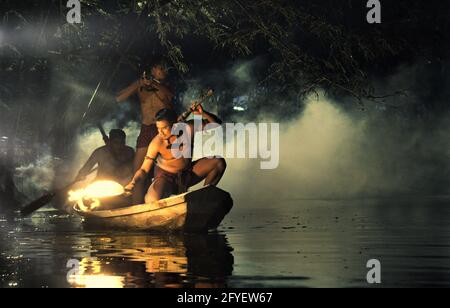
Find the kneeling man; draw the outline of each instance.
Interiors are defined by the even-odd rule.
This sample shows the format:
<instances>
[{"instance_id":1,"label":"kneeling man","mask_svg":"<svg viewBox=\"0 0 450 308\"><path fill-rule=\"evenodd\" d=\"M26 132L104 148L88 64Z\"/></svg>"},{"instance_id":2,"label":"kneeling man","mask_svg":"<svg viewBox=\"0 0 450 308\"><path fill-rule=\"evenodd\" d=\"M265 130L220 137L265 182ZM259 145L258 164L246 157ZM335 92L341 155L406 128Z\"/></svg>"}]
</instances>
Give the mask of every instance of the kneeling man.
<instances>
[{"instance_id":1,"label":"kneeling man","mask_svg":"<svg viewBox=\"0 0 450 308\"><path fill-rule=\"evenodd\" d=\"M77 177L77 180L81 181L86 179L87 175L90 174L94 166L98 165L96 181L101 180L108 180L115 181L123 185L129 182L133 175L133 161L135 153L134 150L126 145L126 135L124 131L120 129L113 129L110 133L107 145L99 148L94 151L86 163L81 169Z\"/></svg>"},{"instance_id":2,"label":"kneeling man","mask_svg":"<svg viewBox=\"0 0 450 308\"><path fill-rule=\"evenodd\" d=\"M155 165L155 171L154 180L145 197L145 202L148 203L166 198L173 194L178 194L186 192L188 188L197 184L204 180L204 185L217 185L221 179L226 169L226 164L224 158L203 158L193 162L190 154L188 158L178 154L183 152L183 146L192 145L191 152L192 152L194 137L197 128L193 121L188 122L183 132L188 135L182 136L183 140L188 140L188 144L173 144L180 140L180 136L176 136L172 134L172 129L177 121L177 114L171 109L162 109L156 115L156 124L158 131L158 135L154 138L149 146L144 162L141 167L136 173L131 182L126 186L126 190L132 191L137 183L145 180L149 173L153 165ZM197 115L201 114L203 119L202 123L199 128L204 130L205 124L214 123L221 124L221 121L215 116L205 111L200 105L193 113Z\"/></svg>"}]
</instances>

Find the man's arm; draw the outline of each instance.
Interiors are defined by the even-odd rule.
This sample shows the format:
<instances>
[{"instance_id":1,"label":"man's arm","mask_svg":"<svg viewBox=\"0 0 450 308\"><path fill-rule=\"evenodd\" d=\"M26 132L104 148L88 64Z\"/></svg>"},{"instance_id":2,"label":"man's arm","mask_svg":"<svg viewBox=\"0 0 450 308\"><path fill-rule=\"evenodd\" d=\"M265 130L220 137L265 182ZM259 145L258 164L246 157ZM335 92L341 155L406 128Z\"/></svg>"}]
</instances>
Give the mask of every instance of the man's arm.
<instances>
[{"instance_id":1,"label":"man's arm","mask_svg":"<svg viewBox=\"0 0 450 308\"><path fill-rule=\"evenodd\" d=\"M207 122L207 124L216 123L219 125L222 125L222 120L218 118L219 117L215 115L204 110L203 111L202 116Z\"/></svg>"},{"instance_id":2,"label":"man's arm","mask_svg":"<svg viewBox=\"0 0 450 308\"><path fill-rule=\"evenodd\" d=\"M94 151L88 160L85 164L80 170L76 178L77 180L81 181L85 179L91 172L91 171L96 164L98 163L98 159L99 153L98 149Z\"/></svg>"},{"instance_id":3,"label":"man's arm","mask_svg":"<svg viewBox=\"0 0 450 308\"><path fill-rule=\"evenodd\" d=\"M125 188L126 190L131 191L133 190L136 184L137 183L142 181L145 180L156 160L156 158L159 152L159 140L156 138L154 138L149 147L145 158L143 163L141 167L136 173L131 181Z\"/></svg>"},{"instance_id":4,"label":"man's arm","mask_svg":"<svg viewBox=\"0 0 450 308\"><path fill-rule=\"evenodd\" d=\"M124 101L130 97L132 95L137 92L137 91L140 86L140 80L138 80L136 81L126 88L122 90L117 94L116 99L117 102L120 103Z\"/></svg>"},{"instance_id":5,"label":"man's arm","mask_svg":"<svg viewBox=\"0 0 450 308\"><path fill-rule=\"evenodd\" d=\"M215 115L204 110L202 106L200 105L199 105L196 110L193 111L194 115L201 115L203 120L202 121L202 125L198 131L205 131L205 126L209 124L217 124L218 126L222 125L222 120L220 119ZM194 124L194 120L191 120L187 123L191 126L194 132L195 128Z\"/></svg>"}]
</instances>

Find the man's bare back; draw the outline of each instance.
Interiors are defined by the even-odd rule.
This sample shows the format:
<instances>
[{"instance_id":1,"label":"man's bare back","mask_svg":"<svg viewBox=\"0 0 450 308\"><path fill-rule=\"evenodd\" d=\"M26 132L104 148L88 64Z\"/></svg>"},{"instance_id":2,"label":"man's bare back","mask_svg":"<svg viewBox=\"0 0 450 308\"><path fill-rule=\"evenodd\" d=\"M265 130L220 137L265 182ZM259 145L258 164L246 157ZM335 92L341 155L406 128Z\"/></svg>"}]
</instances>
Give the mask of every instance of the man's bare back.
<instances>
[{"instance_id":1,"label":"man's bare back","mask_svg":"<svg viewBox=\"0 0 450 308\"><path fill-rule=\"evenodd\" d=\"M129 147L125 147L120 157L116 157L108 148L106 145L96 150L95 155L97 160L98 166L98 171L97 178L102 179L112 179L122 183L131 177L133 171L131 162L133 159L135 154L133 149Z\"/></svg>"},{"instance_id":2,"label":"man's bare back","mask_svg":"<svg viewBox=\"0 0 450 308\"><path fill-rule=\"evenodd\" d=\"M96 164L98 168L96 180L113 180L123 185L127 184L133 175L133 168L132 161L134 157L134 150L129 147L125 147L118 153L114 154L106 145L95 150L92 154L89 159L80 171L79 174L80 179L85 178Z\"/></svg>"}]
</instances>

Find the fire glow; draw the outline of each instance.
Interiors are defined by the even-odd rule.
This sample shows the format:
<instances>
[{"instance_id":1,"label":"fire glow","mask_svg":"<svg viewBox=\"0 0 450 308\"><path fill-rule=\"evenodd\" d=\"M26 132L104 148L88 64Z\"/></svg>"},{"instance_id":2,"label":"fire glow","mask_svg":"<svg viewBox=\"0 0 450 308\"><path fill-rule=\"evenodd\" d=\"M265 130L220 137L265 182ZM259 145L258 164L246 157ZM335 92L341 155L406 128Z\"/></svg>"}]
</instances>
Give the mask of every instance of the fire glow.
<instances>
[{"instance_id":1,"label":"fire glow","mask_svg":"<svg viewBox=\"0 0 450 308\"><path fill-rule=\"evenodd\" d=\"M125 193L123 186L113 181L98 181L91 184L85 188L75 191L69 191L69 202L76 202L78 206L81 211L86 212L91 211L101 206L101 199L104 198L119 196Z\"/></svg>"}]
</instances>

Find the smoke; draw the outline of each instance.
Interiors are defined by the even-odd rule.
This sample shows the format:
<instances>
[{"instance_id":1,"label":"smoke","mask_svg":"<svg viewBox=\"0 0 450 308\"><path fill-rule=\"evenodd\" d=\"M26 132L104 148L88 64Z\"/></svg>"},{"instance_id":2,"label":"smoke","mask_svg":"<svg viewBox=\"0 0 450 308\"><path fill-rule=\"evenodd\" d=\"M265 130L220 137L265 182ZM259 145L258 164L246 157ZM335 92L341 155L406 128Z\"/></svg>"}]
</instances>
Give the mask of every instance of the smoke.
<instances>
[{"instance_id":1,"label":"smoke","mask_svg":"<svg viewBox=\"0 0 450 308\"><path fill-rule=\"evenodd\" d=\"M295 98L286 98L282 101L272 96L251 95L258 89L255 73L264 62L260 59L231 63L225 72L207 71L197 81L191 81L190 89L197 91L203 80L217 81L220 86L234 88L234 95L249 96L248 112L235 113L228 119L244 123L255 121L262 123L278 122L283 119L280 125L280 166L274 170L260 170L260 159L227 159L228 168L219 186L231 192L236 201L248 205L258 205L262 202L275 202L281 199L327 199L350 198L391 197L406 195L432 195L449 193L450 167L450 120L449 116L418 117L415 112L425 105L424 96L434 101L446 91L444 86L432 92L437 86L421 82L423 75L432 75L426 66L418 65L399 68L397 73L387 78L374 81L375 88L381 93L394 93L402 89L408 96L398 95L379 102L368 103L363 110L348 98L331 98L321 93L318 98L314 95L306 99L296 116L289 110L283 115L283 106L296 105ZM275 101L273 113L269 116L264 100Z\"/></svg>"},{"instance_id":2,"label":"smoke","mask_svg":"<svg viewBox=\"0 0 450 308\"><path fill-rule=\"evenodd\" d=\"M415 67L401 68L398 74L376 84L388 92L392 89L408 89L411 96L391 99L384 104L367 105L364 112L357 105L348 103L346 98L338 99L321 94L319 98L311 97L302 102L300 107L289 109L283 108L299 105L295 98L286 98L282 101L259 89L255 75L264 61L258 58L251 61L240 61L229 65L227 71L213 71L203 72L198 79L187 81L187 89L182 95L183 108L193 99L198 98L200 91L207 84L216 85L219 89L214 101L205 105L206 109L215 113L223 102L229 103L238 96L248 96L247 111L230 113L226 120L245 123L252 121L268 123L280 121L280 166L274 170L260 170L260 160L242 159L227 159L228 168L220 186L231 192L236 201L256 205L281 199L310 198L345 198L391 196L402 194L415 195L443 194L449 192L450 131L449 116L434 117L431 122L401 114L412 110L411 106L418 106L424 97L431 97L429 93L417 92L414 87L429 88L419 82L417 76L423 75L423 71ZM24 188L24 193L46 190L54 186L59 187L70 181L95 149L104 145L100 132L95 128L88 128L76 137L71 157L61 160L53 157L50 153L42 155L34 162L17 168L18 186ZM123 128L127 134L127 144L134 148L141 124L133 120L139 107L124 103L108 110L102 118L106 132L114 128ZM272 101L271 107L278 108L269 116L266 101ZM86 87L82 84L73 84L80 92ZM227 96L226 91L233 93ZM392 105L399 106L396 110Z\"/></svg>"},{"instance_id":3,"label":"smoke","mask_svg":"<svg viewBox=\"0 0 450 308\"><path fill-rule=\"evenodd\" d=\"M47 191L52 188L56 170L61 161L57 158L52 157L49 153L45 153L38 159L34 162L15 168L15 182L22 194L31 199L38 197L43 191Z\"/></svg>"},{"instance_id":4,"label":"smoke","mask_svg":"<svg viewBox=\"0 0 450 308\"><path fill-rule=\"evenodd\" d=\"M296 105L295 99L287 98L283 102L276 98L269 98L277 101L279 108L274 109L273 115L268 116L266 107L257 101L262 98L255 95L249 103L249 111L233 115L233 119L244 123L254 121L254 113L258 122L277 122L284 118L294 118L280 122L280 166L274 170L260 170L260 160L240 159L227 159L228 167L220 186L232 193L235 199L247 205L282 199L311 198L347 198L388 197L404 195L425 195L448 194L450 181L450 141L448 137L450 130L450 116L445 114L427 117L422 107L445 96L447 79L440 79L441 84L435 85L433 73L427 65L418 64L407 67L399 67L397 73L386 78L374 81L375 88L381 93L394 93L402 89L407 96L395 96L376 103L368 103L363 110L348 98L331 98L322 93L318 97L312 96L304 100L300 113L282 115L284 105ZM239 88L240 95L250 95L257 88L254 73L262 63L261 58L251 61L234 63L226 73L221 73L222 79L233 80L235 88ZM219 79L210 72L204 78Z\"/></svg>"},{"instance_id":5,"label":"smoke","mask_svg":"<svg viewBox=\"0 0 450 308\"><path fill-rule=\"evenodd\" d=\"M274 170L260 170L258 161L232 159L228 161L228 168L221 186L232 192L235 199L243 202L258 201L266 202L282 199L309 198L344 198L431 194L448 193L448 180L450 176L450 143L447 136L450 131L449 122L444 120L434 130L426 130L425 126L417 123L413 125L387 117L385 114L373 111L352 111L346 110L322 94L319 99L310 97L305 103L305 109L295 120L281 123L280 146L280 166Z\"/></svg>"},{"instance_id":6,"label":"smoke","mask_svg":"<svg viewBox=\"0 0 450 308\"><path fill-rule=\"evenodd\" d=\"M49 149L40 148L44 152L33 162L20 166L15 169L15 181L18 188L27 198L31 199L39 197L44 191L48 191L54 188L60 188L72 181L80 169L88 159L94 150L105 145L100 131L96 128L91 128L80 134L76 138L73 148L73 155L65 160L52 156ZM128 122L125 126L119 125L117 121L109 121L104 124L105 131L108 132L112 129L117 128L123 129L127 135L127 144L134 148L136 140L139 134L140 124L133 121ZM93 179L95 173L88 178Z\"/></svg>"}]
</instances>

